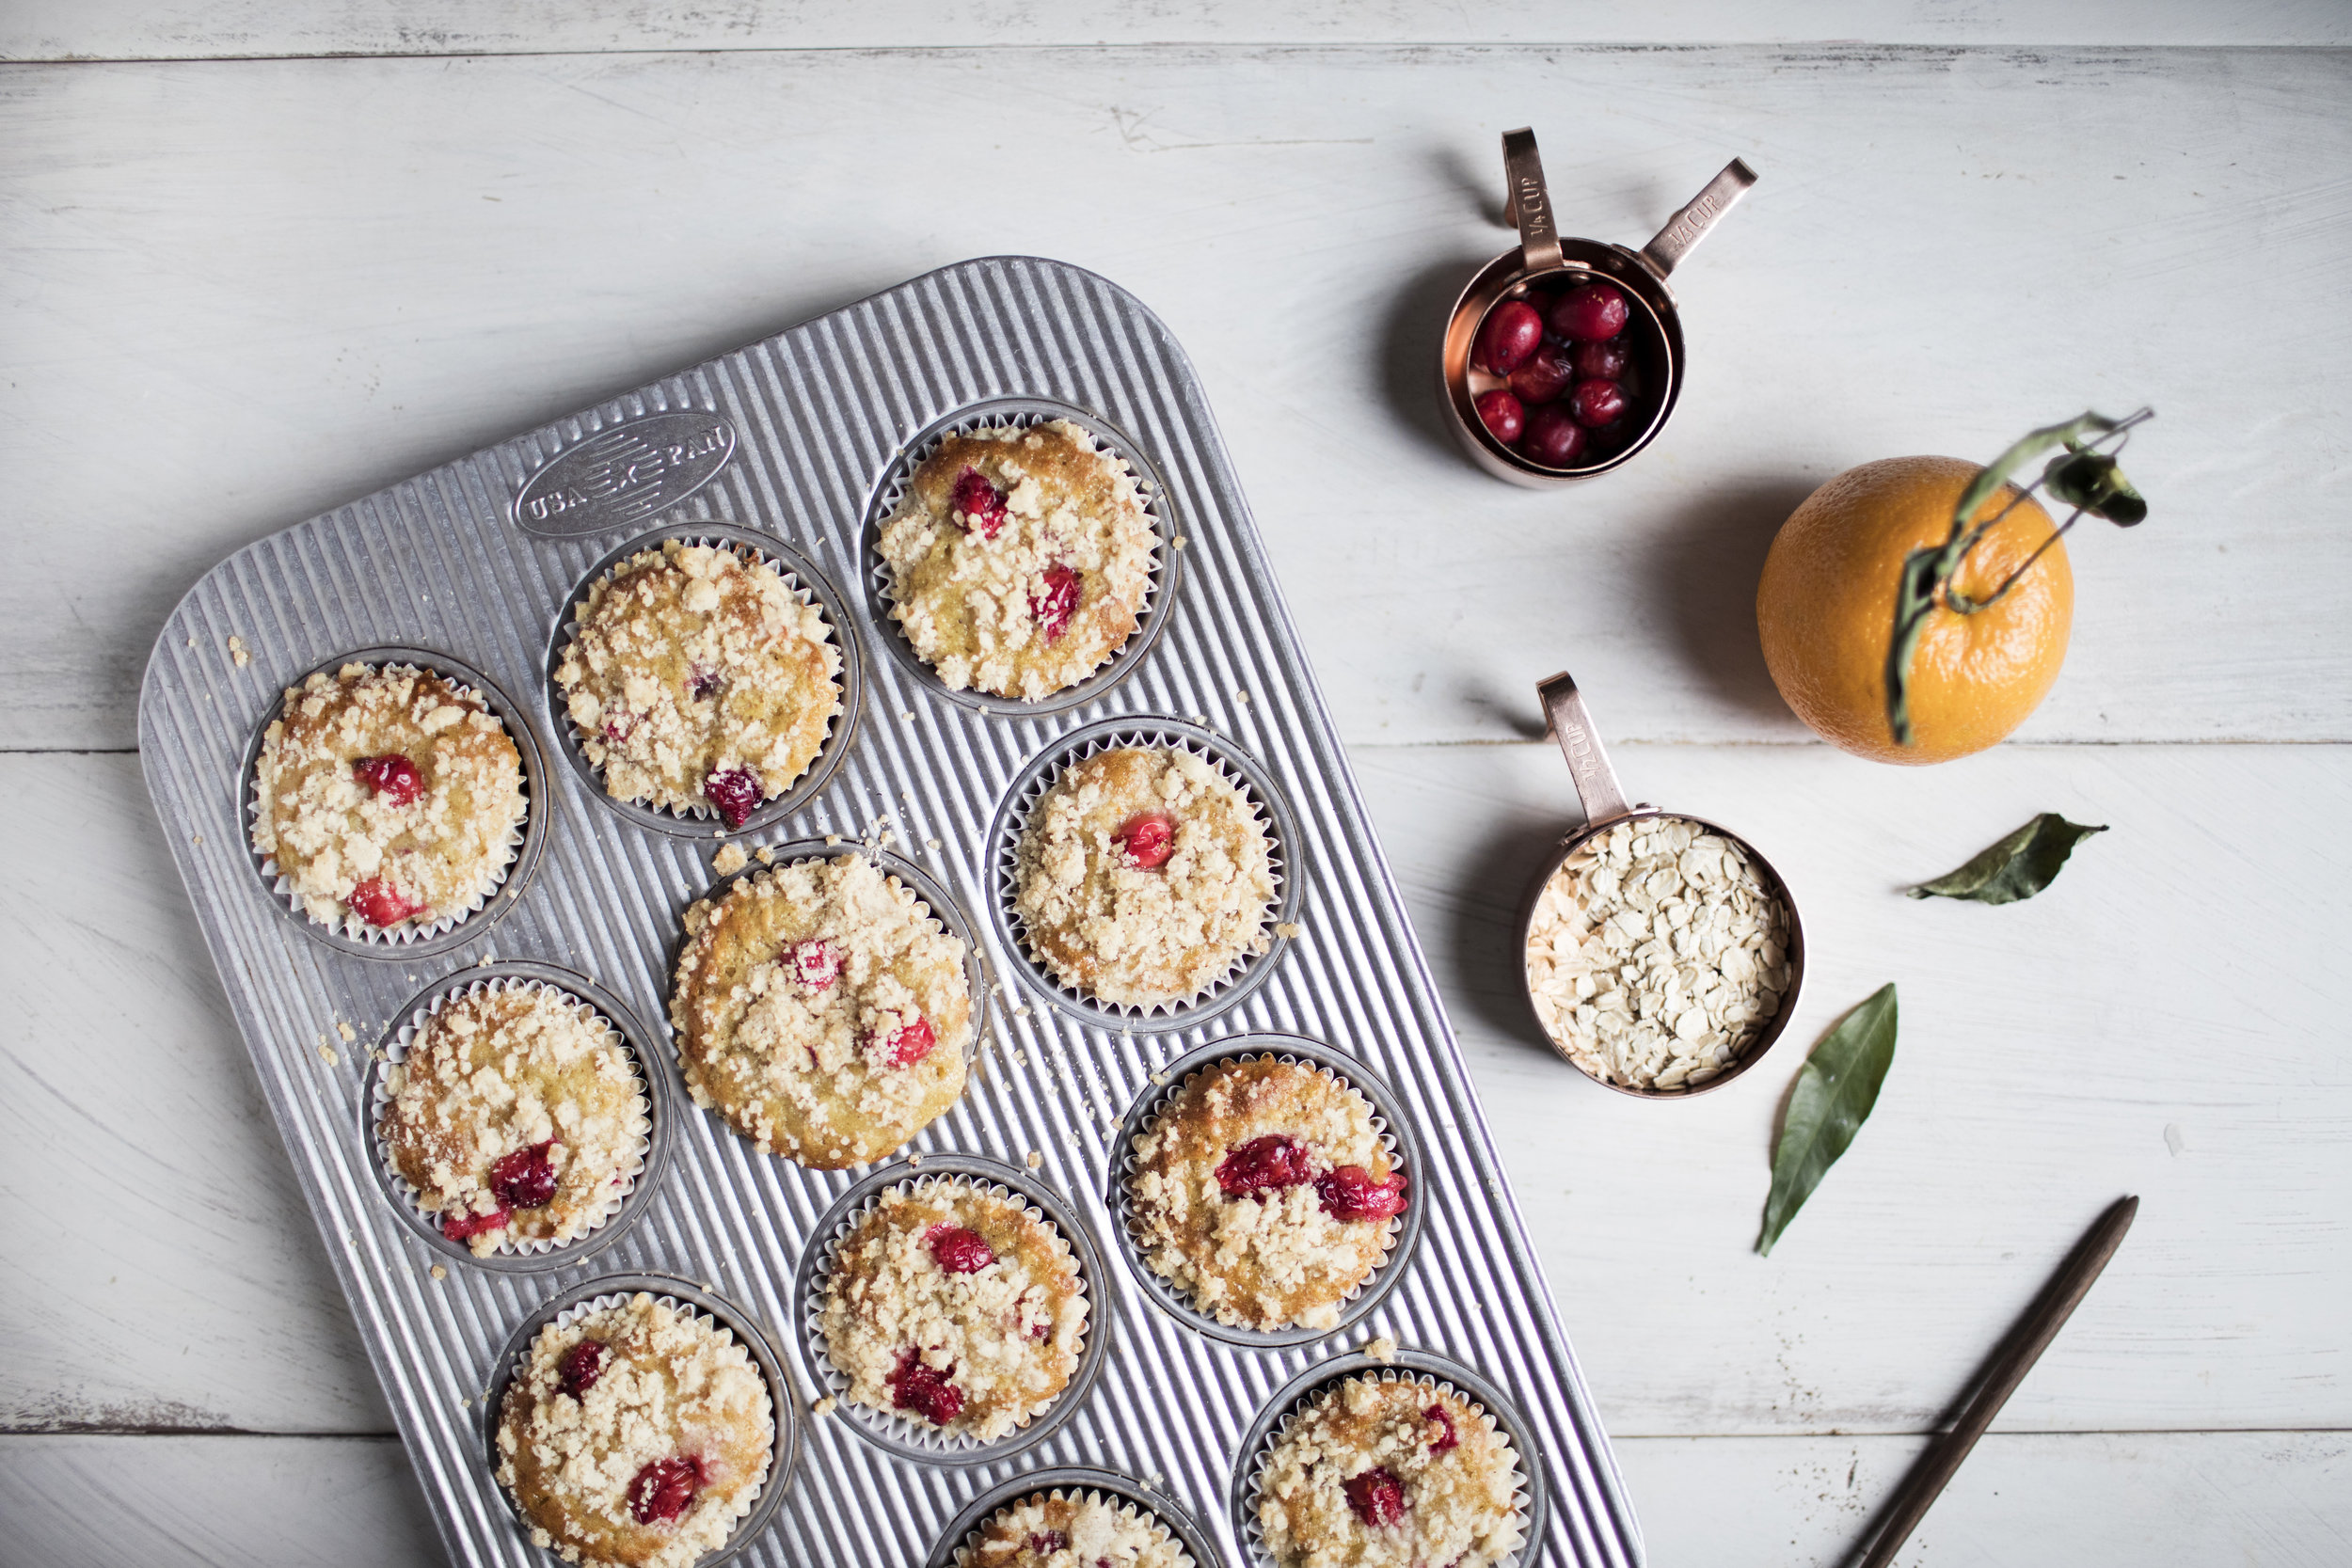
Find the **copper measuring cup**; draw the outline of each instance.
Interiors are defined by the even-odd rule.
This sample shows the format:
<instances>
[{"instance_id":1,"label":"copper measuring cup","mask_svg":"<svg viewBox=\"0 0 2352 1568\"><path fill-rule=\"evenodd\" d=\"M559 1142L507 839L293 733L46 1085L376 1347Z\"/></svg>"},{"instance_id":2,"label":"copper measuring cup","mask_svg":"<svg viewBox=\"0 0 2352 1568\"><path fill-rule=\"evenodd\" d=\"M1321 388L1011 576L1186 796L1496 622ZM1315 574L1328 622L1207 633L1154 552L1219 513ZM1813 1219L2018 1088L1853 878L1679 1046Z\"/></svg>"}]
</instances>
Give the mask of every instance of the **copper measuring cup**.
<instances>
[{"instance_id":1,"label":"copper measuring cup","mask_svg":"<svg viewBox=\"0 0 2352 1568\"><path fill-rule=\"evenodd\" d=\"M1796 899L1775 867L1743 836L1710 820L1645 804L1629 804L1574 680L1564 671L1537 684L1550 736L1561 746L1586 816L1586 824L1567 834L1534 881L1525 900L1518 928L1521 977L1531 1012L1545 1038L1562 1058L1604 1086L1642 1100L1685 1099L1719 1088L1751 1069L1780 1037L1796 1009L1804 977L1806 946ZM1541 895L1571 854L1590 840L1624 822L1667 818L1694 824L1733 842L1748 855L1771 892L1778 898L1786 917L1785 955L1790 975L1775 1014L1730 1064L1703 1085L1664 1089L1621 1085L1585 1069L1544 1025L1527 967L1527 949Z\"/></svg>"},{"instance_id":2,"label":"copper measuring cup","mask_svg":"<svg viewBox=\"0 0 2352 1568\"><path fill-rule=\"evenodd\" d=\"M1684 374L1685 350L1677 306L1666 280L1673 269L1758 178L1746 163L1735 158L1638 252L1613 244L1559 236L1532 130L1520 128L1502 135L1508 198L1506 214L1520 233L1521 244L1483 267L1455 302L1444 335L1440 365L1443 397L1455 434L1474 461L1497 477L1537 489L1590 478L1620 467L1649 444L1665 423L1677 399ZM1504 379L1475 369L1470 360L1477 331L1490 309L1507 298L1525 296L1531 286L1575 285L1609 281L1627 296L1630 314L1625 333L1646 408L1626 416L1640 422L1621 448L1565 469L1547 467L1504 445L1487 431L1472 404L1481 392L1504 385Z\"/></svg>"}]
</instances>

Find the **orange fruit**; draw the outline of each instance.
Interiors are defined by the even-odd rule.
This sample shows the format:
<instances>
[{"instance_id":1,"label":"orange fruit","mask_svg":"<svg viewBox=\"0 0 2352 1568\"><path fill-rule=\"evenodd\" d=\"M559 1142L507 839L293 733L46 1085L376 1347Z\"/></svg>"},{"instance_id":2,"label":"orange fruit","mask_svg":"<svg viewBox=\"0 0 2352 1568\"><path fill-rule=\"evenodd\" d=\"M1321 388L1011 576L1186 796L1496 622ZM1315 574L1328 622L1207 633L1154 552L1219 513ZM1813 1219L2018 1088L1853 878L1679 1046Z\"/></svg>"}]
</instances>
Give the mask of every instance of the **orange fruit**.
<instances>
[{"instance_id":1,"label":"orange fruit","mask_svg":"<svg viewBox=\"0 0 2352 1568\"><path fill-rule=\"evenodd\" d=\"M1921 766L1968 754L2001 741L2039 705L2056 679L2066 650L2073 609L2073 578L2062 543L2054 544L1999 602L1964 616L1939 600L1919 639L1908 688L1915 743L1897 746L1887 719L1885 671L1900 571L1908 551L1946 541L1959 499L1981 466L1952 458L1919 456L1868 463L1837 475L1808 497L1782 526L1769 551L1756 599L1762 650L1773 682L1798 717L1830 742L1855 754L1882 762ZM1954 585L1972 597L1990 594L2051 536L2055 525L2042 508L2028 498L1979 541L1962 563ZM2018 495L2014 486L2005 486L1979 511L1975 521L1988 520Z\"/></svg>"}]
</instances>

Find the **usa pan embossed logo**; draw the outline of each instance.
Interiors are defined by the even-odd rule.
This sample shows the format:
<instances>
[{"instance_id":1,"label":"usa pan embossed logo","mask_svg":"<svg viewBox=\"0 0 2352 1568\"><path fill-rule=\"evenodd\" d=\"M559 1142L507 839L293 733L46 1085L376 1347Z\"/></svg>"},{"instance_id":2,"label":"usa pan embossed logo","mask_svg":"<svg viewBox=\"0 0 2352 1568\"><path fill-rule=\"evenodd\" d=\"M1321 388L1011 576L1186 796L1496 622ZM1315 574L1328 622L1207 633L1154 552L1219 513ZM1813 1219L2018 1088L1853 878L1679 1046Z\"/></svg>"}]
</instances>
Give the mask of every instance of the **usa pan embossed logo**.
<instances>
[{"instance_id":1,"label":"usa pan embossed logo","mask_svg":"<svg viewBox=\"0 0 2352 1568\"><path fill-rule=\"evenodd\" d=\"M514 521L525 531L548 537L577 537L634 524L676 505L709 483L735 454L738 437L734 426L723 414L678 409L646 415L603 430L557 454L527 481L513 503Z\"/></svg>"}]
</instances>

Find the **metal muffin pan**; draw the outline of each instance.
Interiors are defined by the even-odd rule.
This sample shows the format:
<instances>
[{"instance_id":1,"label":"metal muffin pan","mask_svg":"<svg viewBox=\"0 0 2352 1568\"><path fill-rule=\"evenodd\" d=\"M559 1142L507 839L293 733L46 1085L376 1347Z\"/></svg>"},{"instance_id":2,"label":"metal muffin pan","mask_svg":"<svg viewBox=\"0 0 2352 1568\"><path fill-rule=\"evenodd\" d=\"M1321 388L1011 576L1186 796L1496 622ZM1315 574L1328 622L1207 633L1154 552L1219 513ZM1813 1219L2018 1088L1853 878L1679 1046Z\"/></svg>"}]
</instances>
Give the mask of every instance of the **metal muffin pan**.
<instances>
[{"instance_id":1,"label":"metal muffin pan","mask_svg":"<svg viewBox=\"0 0 2352 1568\"><path fill-rule=\"evenodd\" d=\"M1525 1560L1629 1568L1644 1560L1639 1533L1444 1017L1192 369L1156 318L1104 279L1056 261L998 257L948 267L261 540L208 572L172 612L148 666L140 705L141 764L225 990L453 1560L542 1565L486 1465L485 1410L534 1314L649 1276L703 1293L768 1346L779 1403L779 1468L728 1553L762 1565L925 1563L976 1508L1077 1471L1183 1517L1205 1560L1249 1560L1230 1503L1254 1423L1282 1388L1327 1373L1376 1336L1483 1380L1511 1410L1541 1512ZM501 959L566 970L636 1021L662 1021L683 910L715 887L714 848L824 840L894 853L926 875L990 983L966 1095L894 1159L946 1174L959 1155L993 1163L1091 1243L1089 1332L1102 1345L1099 1376L1065 1394L1017 1456L958 1464L889 1451L847 1419L815 1416L795 1280L830 1211L874 1171L814 1172L762 1154L687 1100L665 1030L640 1043L670 1139L625 1216L545 1270L498 1269L434 1244L388 1196L362 1108L373 1060L337 1029L376 1040L425 996ZM626 544L739 531L779 544L834 595L845 651L862 654L864 693L832 774L763 830L695 837L614 811L578 767L540 765L532 775L532 832L495 905L428 942L384 945L296 936L247 846L244 807L255 738L288 686L312 668L394 646L493 692L527 760L567 746L547 664L591 569ZM1124 1117L1181 1058L1296 1036L1358 1065L1411 1157L1417 1239L1381 1269L1374 1307L1338 1332L1288 1344L1233 1343L1146 1298L1111 1202ZM1069 413L1141 461L1167 552L1147 640L1076 705L1019 712L958 700L891 648L897 628L874 617L868 531L885 489L940 428L1008 409ZM1281 921L1300 927L1201 1005L1138 1020L1056 994L1013 941L997 865L1008 801L1099 726L1191 736L1250 779L1282 850Z\"/></svg>"}]
</instances>

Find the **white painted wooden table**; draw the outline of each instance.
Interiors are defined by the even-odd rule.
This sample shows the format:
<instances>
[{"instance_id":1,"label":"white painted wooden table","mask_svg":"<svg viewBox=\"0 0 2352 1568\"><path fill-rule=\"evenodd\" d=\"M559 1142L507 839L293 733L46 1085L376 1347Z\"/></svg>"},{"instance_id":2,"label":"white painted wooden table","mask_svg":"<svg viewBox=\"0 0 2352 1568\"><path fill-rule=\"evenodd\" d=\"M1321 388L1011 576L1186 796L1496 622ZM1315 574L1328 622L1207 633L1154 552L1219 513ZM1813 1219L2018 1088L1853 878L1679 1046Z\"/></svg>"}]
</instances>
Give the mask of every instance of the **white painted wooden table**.
<instances>
[{"instance_id":1,"label":"white painted wooden table","mask_svg":"<svg viewBox=\"0 0 2352 1568\"><path fill-rule=\"evenodd\" d=\"M421 0L19 0L0 12L0 469L8 479L0 595L0 981L9 998L0 1146L0 1563L422 1563L438 1549L167 862L131 753L135 677L166 609L218 556L327 506L937 264L988 251L1041 252L1101 270L1154 307L1198 360L1466 1046L1661 1566L1836 1562L1967 1374L2084 1224L2121 1191L2145 1204L2127 1247L1905 1555L1911 1564L2352 1561L2352 1062L2340 1018L2352 917L2352 13L2335 0L2246 5L1840 4L1772 9L1697 0L1629 8L1178 0L1087 9L993 4ZM1986 457L2031 422L2151 402L2161 414L2131 452L2153 521L2080 537L2075 641L2062 683L2014 744L1938 770L1883 769L1809 743L1764 679L1749 600L1771 530L1809 487L1851 462L1921 450ZM1528 857L1574 813L1557 761L1534 736L1532 681L1565 664L1586 685L1633 791L1742 825L1804 889L1816 956L1794 1042L1730 1092L1662 1108L1610 1097L1554 1066L1516 1014L1505 927ZM1438 315L1470 266L1499 250L1497 132L1532 121L1570 230L1637 242L1735 152L1764 182L1679 276L1696 369L1671 431L1629 472L1565 496L1508 491L1448 450L1428 383ZM1888 978L1902 988L1903 1039L1876 1117L1769 1260L1751 1253L1778 1095L1826 1022ZM2113 825L2039 901L1998 911L1898 897L2042 808Z\"/></svg>"}]
</instances>

